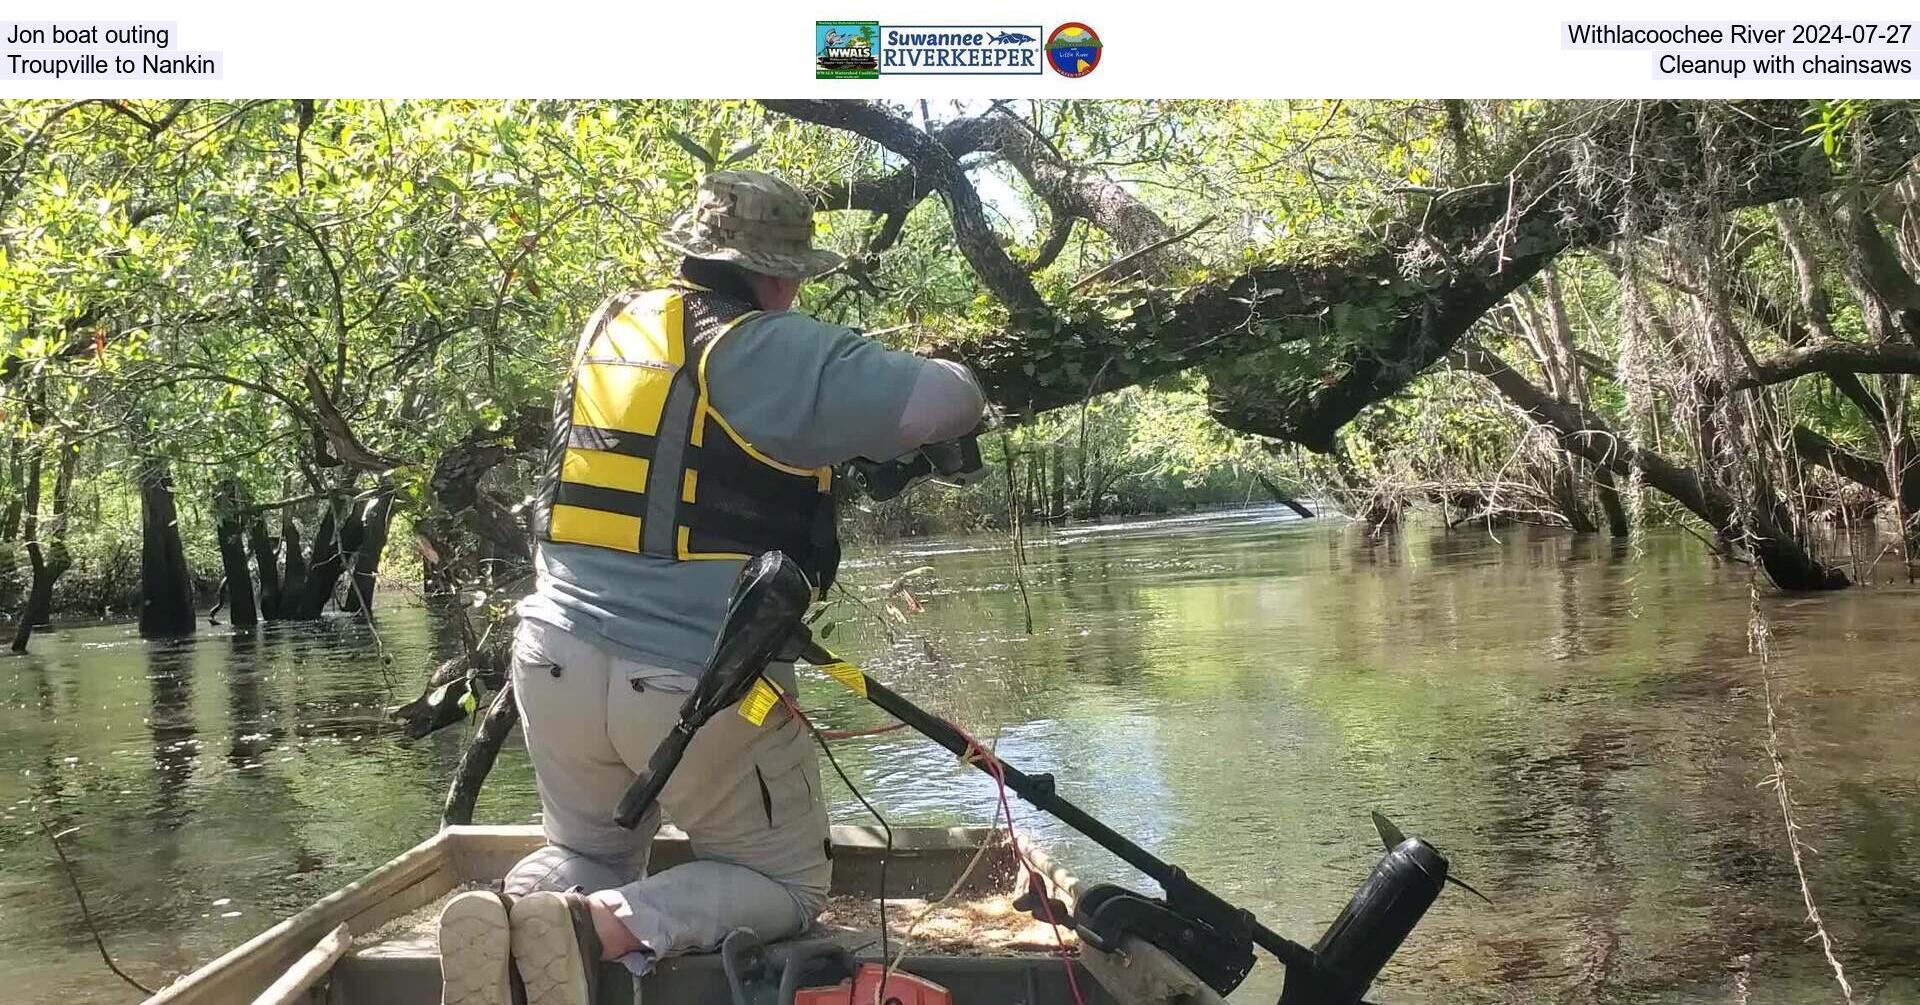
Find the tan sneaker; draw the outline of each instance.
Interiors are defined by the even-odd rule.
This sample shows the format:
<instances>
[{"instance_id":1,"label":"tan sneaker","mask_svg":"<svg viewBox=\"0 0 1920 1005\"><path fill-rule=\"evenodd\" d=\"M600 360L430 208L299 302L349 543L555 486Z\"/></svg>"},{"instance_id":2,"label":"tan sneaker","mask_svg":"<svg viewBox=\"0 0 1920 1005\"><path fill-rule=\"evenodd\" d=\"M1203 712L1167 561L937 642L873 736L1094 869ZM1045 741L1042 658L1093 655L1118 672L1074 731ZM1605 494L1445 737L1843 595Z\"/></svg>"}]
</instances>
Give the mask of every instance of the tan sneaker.
<instances>
[{"instance_id":1,"label":"tan sneaker","mask_svg":"<svg viewBox=\"0 0 1920 1005\"><path fill-rule=\"evenodd\" d=\"M593 1005L597 994L601 946L593 924L586 896L576 892L559 893L540 891L516 900L511 911L512 951L517 970L524 983L528 1005Z\"/></svg>"},{"instance_id":2,"label":"tan sneaker","mask_svg":"<svg viewBox=\"0 0 1920 1005\"><path fill-rule=\"evenodd\" d=\"M476 889L454 896L444 907L439 918L438 942L442 981L441 1005L521 1005L522 1000L515 993L510 946L510 902L503 894Z\"/></svg>"}]
</instances>

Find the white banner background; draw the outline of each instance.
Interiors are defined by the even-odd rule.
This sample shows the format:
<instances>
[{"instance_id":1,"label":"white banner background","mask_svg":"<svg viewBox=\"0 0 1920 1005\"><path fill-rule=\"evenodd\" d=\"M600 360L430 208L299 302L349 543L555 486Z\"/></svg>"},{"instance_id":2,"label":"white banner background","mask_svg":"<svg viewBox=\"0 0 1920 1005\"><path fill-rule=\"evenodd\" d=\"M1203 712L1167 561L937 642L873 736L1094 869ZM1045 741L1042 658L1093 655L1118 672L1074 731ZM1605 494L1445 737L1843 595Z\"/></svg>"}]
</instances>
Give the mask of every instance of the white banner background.
<instances>
[{"instance_id":1,"label":"white banner background","mask_svg":"<svg viewBox=\"0 0 1920 1005\"><path fill-rule=\"evenodd\" d=\"M1324 4L1168 3L1115 0L1058 3L739 0L701 5L587 2L422 4L393 0L335 0L326 4L272 5L215 0L12 0L1 33L14 21L174 22L173 51L224 53L223 80L0 79L0 94L24 97L146 96L705 97L731 96L902 97L1365 97L1916 96L1912 79L1657 79L1647 50L1564 49L1562 23L1569 21L1817 22L1920 20L1916 5L1753 2L1520 3L1513 0L1446 5L1360 0ZM1090 23L1107 47L1098 68L1086 77L915 76L865 81L815 81L811 47L816 19L923 24ZM1826 48L1818 52L1920 58L1920 46L1893 49Z\"/></svg>"}]
</instances>

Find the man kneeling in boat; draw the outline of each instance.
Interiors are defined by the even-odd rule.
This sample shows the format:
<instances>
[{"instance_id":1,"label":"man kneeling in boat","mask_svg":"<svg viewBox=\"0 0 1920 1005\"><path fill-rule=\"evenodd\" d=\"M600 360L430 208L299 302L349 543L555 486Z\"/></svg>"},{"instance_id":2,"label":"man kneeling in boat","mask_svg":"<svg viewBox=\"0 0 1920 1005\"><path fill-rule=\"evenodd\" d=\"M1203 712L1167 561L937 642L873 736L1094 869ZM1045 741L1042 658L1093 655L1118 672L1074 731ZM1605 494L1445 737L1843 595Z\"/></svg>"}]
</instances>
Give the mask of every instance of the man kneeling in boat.
<instances>
[{"instance_id":1,"label":"man kneeling in boat","mask_svg":"<svg viewBox=\"0 0 1920 1005\"><path fill-rule=\"evenodd\" d=\"M443 1001L450 1005L512 1005L520 980L529 1005L589 1005L599 960L618 960L641 976L665 955L714 950L730 931L744 926L768 941L797 934L811 923L828 894L831 850L815 752L802 726L780 708L759 726L722 712L697 734L658 802L689 837L695 861L646 876L658 807L633 831L614 823L616 804L672 726L723 621L729 590L748 555L778 548L796 560L823 593L838 564L830 468L857 457L890 459L973 429L985 402L965 368L888 349L853 332L789 310L803 282L837 266L840 256L812 246L812 202L794 187L764 172L728 171L710 175L662 242L685 257L672 284L610 297L588 320L556 403L551 447L536 510L537 586L523 603L512 672L541 801L546 845L508 873L504 896L478 890L450 901L441 918ZM791 689L791 664L769 667L768 676Z\"/></svg>"}]
</instances>

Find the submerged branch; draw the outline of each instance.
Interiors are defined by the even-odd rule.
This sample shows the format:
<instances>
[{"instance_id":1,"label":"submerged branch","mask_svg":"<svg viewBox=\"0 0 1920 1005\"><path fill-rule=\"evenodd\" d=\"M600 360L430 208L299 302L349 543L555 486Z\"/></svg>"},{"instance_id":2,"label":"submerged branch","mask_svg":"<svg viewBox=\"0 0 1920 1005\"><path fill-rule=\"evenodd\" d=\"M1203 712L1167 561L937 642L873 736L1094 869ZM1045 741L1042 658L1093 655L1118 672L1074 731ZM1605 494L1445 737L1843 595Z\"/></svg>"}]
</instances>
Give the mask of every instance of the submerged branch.
<instances>
[{"instance_id":1,"label":"submerged branch","mask_svg":"<svg viewBox=\"0 0 1920 1005\"><path fill-rule=\"evenodd\" d=\"M115 962L107 948L89 908L74 869L59 840L60 835L54 833L44 820L39 820L38 824L48 839L60 861L65 876L74 894L87 928L105 965L125 983L146 995L153 996L156 992L127 974Z\"/></svg>"}]
</instances>

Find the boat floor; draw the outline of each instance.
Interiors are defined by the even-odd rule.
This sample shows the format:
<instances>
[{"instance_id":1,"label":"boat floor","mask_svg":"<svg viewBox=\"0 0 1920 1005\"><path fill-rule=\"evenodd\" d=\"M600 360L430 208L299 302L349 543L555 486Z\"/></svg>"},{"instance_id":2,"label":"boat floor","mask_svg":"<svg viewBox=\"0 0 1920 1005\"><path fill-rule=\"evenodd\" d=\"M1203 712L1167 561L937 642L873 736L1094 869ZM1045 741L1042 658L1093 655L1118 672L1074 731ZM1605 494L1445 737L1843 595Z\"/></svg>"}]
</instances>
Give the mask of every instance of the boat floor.
<instances>
[{"instance_id":1,"label":"boat floor","mask_svg":"<svg viewBox=\"0 0 1920 1005\"><path fill-rule=\"evenodd\" d=\"M905 969L948 985L961 1005L1039 1005L1072 1001L1072 993L1058 958L1058 946L1077 947L1072 933L1063 928L1057 945L1051 928L1013 907L1009 896L996 894L949 900L932 906L922 899L888 899L886 913L889 952L898 954L910 929L912 933ZM442 906L457 890L354 940L353 950L336 971L327 1001L333 1005L432 1005L438 992L437 919ZM831 938L862 960L882 960L879 901L842 895L831 897L805 938ZM717 955L697 954L666 960L644 983L646 1000L682 1005L708 1005L725 985ZM599 1005L633 1005L641 996L616 963L604 963ZM1082 997L1091 1005L1112 1005L1111 999L1090 985ZM459 889L483 889L483 884L465 882Z\"/></svg>"},{"instance_id":2,"label":"boat floor","mask_svg":"<svg viewBox=\"0 0 1920 1005\"><path fill-rule=\"evenodd\" d=\"M833 831L835 894L806 938L830 937L865 961L882 958L880 904L869 895L886 891L886 951L899 954L911 931L904 969L952 988L956 1005L1111 1005L1080 959L1064 960L1057 953L1073 939L1013 908L1009 898L1020 872L1010 843L980 828L897 828L891 833L837 824ZM326 1005L436 1005L441 995L436 922L446 900L462 890L488 888L544 840L536 827L449 827L159 992L147 1005L226 1005L249 1000L281 982ZM708 1005L728 999L727 980L718 955L694 954L662 960L653 973L635 983L617 963L603 963L599 1005L631 1005L642 995L650 1005ZM1028 843L1024 855L1056 895L1070 905L1078 883ZM649 859L660 870L691 860L691 844L683 834L662 829ZM342 931L359 934L337 949L329 943ZM929 907L927 899L951 891L953 898Z\"/></svg>"},{"instance_id":3,"label":"boat floor","mask_svg":"<svg viewBox=\"0 0 1920 1005\"><path fill-rule=\"evenodd\" d=\"M897 953L911 932L910 952L917 955L974 956L1051 955L1076 945L1074 933L1063 925L1057 942L1053 927L1014 907L1009 895L995 894L966 898L957 898L934 904L919 898L891 898L885 903L889 951ZM465 883L432 903L416 909L354 939L353 952L382 956L422 954L436 955L437 917L447 900L465 890L486 888L480 883ZM831 896L805 938L830 938L858 955L878 957L881 951L879 901L850 895Z\"/></svg>"}]
</instances>

